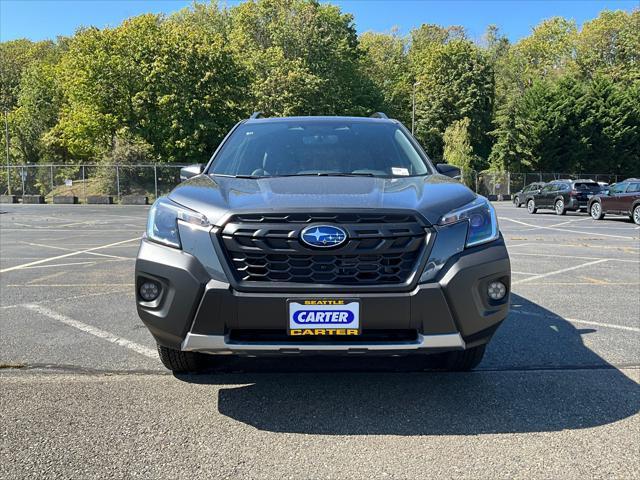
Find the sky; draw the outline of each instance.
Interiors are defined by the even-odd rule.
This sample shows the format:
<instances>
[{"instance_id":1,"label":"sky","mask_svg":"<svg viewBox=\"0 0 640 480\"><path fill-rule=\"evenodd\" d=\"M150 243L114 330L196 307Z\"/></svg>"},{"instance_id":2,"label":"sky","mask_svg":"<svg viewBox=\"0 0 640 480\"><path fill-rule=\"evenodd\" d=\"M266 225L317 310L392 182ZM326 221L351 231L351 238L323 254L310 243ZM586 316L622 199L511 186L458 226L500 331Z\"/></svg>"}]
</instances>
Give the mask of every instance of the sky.
<instances>
[{"instance_id":1,"label":"sky","mask_svg":"<svg viewBox=\"0 0 640 480\"><path fill-rule=\"evenodd\" d=\"M574 19L579 25L598 16L599 12L605 9L630 11L639 5L639 0L525 0L518 1L502 0L355 0L339 1L329 2L340 6L343 11L353 14L358 32L372 31L389 31L396 26L403 35L423 23L434 23L442 25L460 25L465 26L472 38L480 39L488 24L496 24L511 41L516 41L530 33L532 27L548 17L557 16ZM81 26L116 26L126 18L144 13L171 13L192 4L189 0L0 0L0 42L24 37L32 40L55 39L57 35L70 36ZM226 5L235 5L238 1L227 1Z\"/></svg>"}]
</instances>

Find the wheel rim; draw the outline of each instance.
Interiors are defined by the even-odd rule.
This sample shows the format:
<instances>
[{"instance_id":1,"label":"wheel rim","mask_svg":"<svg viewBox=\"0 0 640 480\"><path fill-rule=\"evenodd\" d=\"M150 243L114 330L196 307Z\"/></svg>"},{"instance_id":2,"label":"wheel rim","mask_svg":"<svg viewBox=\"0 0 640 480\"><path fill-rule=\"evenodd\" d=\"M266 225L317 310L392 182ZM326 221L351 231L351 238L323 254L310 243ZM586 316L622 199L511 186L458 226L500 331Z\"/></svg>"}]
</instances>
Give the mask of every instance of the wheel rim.
<instances>
[{"instance_id":1,"label":"wheel rim","mask_svg":"<svg viewBox=\"0 0 640 480\"><path fill-rule=\"evenodd\" d=\"M564 208L564 204L562 200L558 200L556 203L556 212L560 213L561 212L562 212Z\"/></svg>"},{"instance_id":2,"label":"wheel rim","mask_svg":"<svg viewBox=\"0 0 640 480\"><path fill-rule=\"evenodd\" d=\"M534 210L534 204L533 200L530 200L527 204L528 211L531 212Z\"/></svg>"},{"instance_id":3,"label":"wheel rim","mask_svg":"<svg viewBox=\"0 0 640 480\"><path fill-rule=\"evenodd\" d=\"M600 207L599 203L594 203L592 206L591 210L592 212L592 217L597 218L600 216Z\"/></svg>"},{"instance_id":4,"label":"wheel rim","mask_svg":"<svg viewBox=\"0 0 640 480\"><path fill-rule=\"evenodd\" d=\"M633 216L635 224L640 224L640 206L637 206L634 210Z\"/></svg>"}]
</instances>

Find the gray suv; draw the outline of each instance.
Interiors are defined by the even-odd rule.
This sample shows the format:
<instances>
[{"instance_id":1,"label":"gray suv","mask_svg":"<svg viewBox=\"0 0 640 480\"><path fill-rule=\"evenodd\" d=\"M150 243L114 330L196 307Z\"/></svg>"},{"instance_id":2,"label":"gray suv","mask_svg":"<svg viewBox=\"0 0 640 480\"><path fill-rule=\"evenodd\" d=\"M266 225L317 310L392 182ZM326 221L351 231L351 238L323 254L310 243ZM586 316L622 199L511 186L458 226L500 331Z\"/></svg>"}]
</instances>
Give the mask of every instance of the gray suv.
<instances>
[{"instance_id":1,"label":"gray suv","mask_svg":"<svg viewBox=\"0 0 640 480\"><path fill-rule=\"evenodd\" d=\"M509 311L510 262L492 204L452 178L460 172L447 164L433 165L404 125L379 113L374 118L342 117L260 118L257 114L233 127L206 165L189 167L182 170L184 181L167 196L157 199L149 213L147 229L138 253L135 272L137 313L156 340L163 365L175 372L197 371L208 364L213 355L386 355L437 354L437 364L448 370L472 370L482 359L486 345Z\"/></svg>"}]
</instances>

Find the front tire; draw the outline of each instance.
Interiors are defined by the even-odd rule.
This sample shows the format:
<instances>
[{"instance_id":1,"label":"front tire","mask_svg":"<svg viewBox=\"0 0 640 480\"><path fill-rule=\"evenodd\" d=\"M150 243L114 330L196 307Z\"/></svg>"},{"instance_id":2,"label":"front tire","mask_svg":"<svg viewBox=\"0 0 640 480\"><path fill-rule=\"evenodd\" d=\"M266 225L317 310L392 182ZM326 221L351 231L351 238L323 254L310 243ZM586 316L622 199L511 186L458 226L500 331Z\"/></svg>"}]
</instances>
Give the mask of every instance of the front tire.
<instances>
[{"instance_id":1,"label":"front tire","mask_svg":"<svg viewBox=\"0 0 640 480\"><path fill-rule=\"evenodd\" d=\"M534 214L537 212L537 208L533 199L529 199L527 202L527 210L529 214Z\"/></svg>"},{"instance_id":2,"label":"front tire","mask_svg":"<svg viewBox=\"0 0 640 480\"><path fill-rule=\"evenodd\" d=\"M595 220L600 220L605 217L604 216L600 202L594 201L596 202L593 202L590 208L590 213L591 217Z\"/></svg>"},{"instance_id":3,"label":"front tire","mask_svg":"<svg viewBox=\"0 0 640 480\"><path fill-rule=\"evenodd\" d=\"M165 367L175 373L194 373L202 370L206 365L206 359L204 355L196 352L186 352L169 348L158 344L158 353L161 361Z\"/></svg>"},{"instance_id":4,"label":"front tire","mask_svg":"<svg viewBox=\"0 0 640 480\"><path fill-rule=\"evenodd\" d=\"M514 197L513 203L516 208L520 208L522 205L521 201L520 203L520 199L517 195L516 197Z\"/></svg>"},{"instance_id":5,"label":"front tire","mask_svg":"<svg viewBox=\"0 0 640 480\"><path fill-rule=\"evenodd\" d=\"M448 371L470 371L479 365L483 358L486 348L486 344L484 344L479 346L460 351L456 351L448 352L443 355L443 368Z\"/></svg>"},{"instance_id":6,"label":"front tire","mask_svg":"<svg viewBox=\"0 0 640 480\"><path fill-rule=\"evenodd\" d=\"M636 205L633 210L632 215L632 219L635 224L640 225L640 205Z\"/></svg>"},{"instance_id":7,"label":"front tire","mask_svg":"<svg viewBox=\"0 0 640 480\"><path fill-rule=\"evenodd\" d=\"M562 199L558 199L555 203L554 208L556 215L565 215L566 213L565 205L563 200Z\"/></svg>"}]
</instances>

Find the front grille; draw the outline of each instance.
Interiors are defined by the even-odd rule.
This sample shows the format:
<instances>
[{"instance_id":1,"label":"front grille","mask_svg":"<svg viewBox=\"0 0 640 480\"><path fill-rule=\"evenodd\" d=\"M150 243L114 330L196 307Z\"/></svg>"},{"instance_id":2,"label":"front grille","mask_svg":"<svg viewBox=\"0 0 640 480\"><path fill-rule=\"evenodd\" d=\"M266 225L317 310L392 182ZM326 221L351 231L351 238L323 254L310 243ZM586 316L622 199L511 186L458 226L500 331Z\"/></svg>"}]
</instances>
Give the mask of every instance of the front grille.
<instances>
[{"instance_id":1,"label":"front grille","mask_svg":"<svg viewBox=\"0 0 640 480\"><path fill-rule=\"evenodd\" d=\"M237 280L244 282L266 282L347 285L402 284L410 280L425 246L426 226L411 214L305 214L243 214L232 217L222 230L221 239L228 261ZM312 224L337 224L347 232L348 240L342 245L331 250L310 248L299 241L300 230Z\"/></svg>"}]
</instances>

